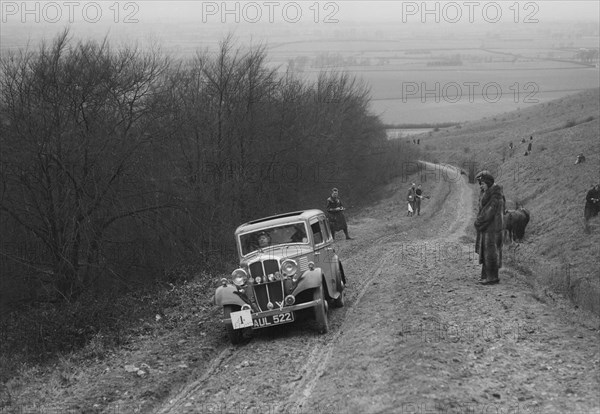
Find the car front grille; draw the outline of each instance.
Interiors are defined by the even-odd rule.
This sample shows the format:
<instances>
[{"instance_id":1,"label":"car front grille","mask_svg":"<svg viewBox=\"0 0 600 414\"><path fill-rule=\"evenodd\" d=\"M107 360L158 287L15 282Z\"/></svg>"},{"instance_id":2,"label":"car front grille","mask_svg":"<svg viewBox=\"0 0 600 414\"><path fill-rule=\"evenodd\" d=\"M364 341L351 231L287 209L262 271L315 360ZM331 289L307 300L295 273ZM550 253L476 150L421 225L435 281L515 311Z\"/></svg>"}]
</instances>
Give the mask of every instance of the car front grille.
<instances>
[{"instance_id":1,"label":"car front grille","mask_svg":"<svg viewBox=\"0 0 600 414\"><path fill-rule=\"evenodd\" d=\"M273 259L269 259L257 262L250 264L249 268L251 277L255 278L258 276L262 277L266 275L273 274L279 271L279 264L277 260Z\"/></svg>"},{"instance_id":2,"label":"car front grille","mask_svg":"<svg viewBox=\"0 0 600 414\"><path fill-rule=\"evenodd\" d=\"M255 299L260 311L264 311L274 308L279 308L283 302L284 296L283 284L281 280L260 284L253 285ZM268 305L269 301L272 305L270 309Z\"/></svg>"},{"instance_id":3,"label":"car front grille","mask_svg":"<svg viewBox=\"0 0 600 414\"><path fill-rule=\"evenodd\" d=\"M308 270L308 258L305 256L301 257L300 258L298 261L299 268L301 272Z\"/></svg>"}]
</instances>

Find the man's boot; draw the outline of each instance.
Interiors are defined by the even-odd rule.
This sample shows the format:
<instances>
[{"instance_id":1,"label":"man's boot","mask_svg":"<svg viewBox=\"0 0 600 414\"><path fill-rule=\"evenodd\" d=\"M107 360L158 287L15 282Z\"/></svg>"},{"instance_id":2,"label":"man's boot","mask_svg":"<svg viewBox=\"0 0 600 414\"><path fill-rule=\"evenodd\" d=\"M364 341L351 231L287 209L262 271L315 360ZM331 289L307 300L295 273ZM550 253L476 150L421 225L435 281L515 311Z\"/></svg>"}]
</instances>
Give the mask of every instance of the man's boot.
<instances>
[{"instance_id":1,"label":"man's boot","mask_svg":"<svg viewBox=\"0 0 600 414\"><path fill-rule=\"evenodd\" d=\"M485 270L486 278L483 280L479 282L483 285L489 285L498 284L499 282L498 272L499 272L498 268L488 268Z\"/></svg>"},{"instance_id":2,"label":"man's boot","mask_svg":"<svg viewBox=\"0 0 600 414\"><path fill-rule=\"evenodd\" d=\"M346 240L351 240L354 239L350 237L347 230L344 230L345 236L346 236Z\"/></svg>"}]
</instances>

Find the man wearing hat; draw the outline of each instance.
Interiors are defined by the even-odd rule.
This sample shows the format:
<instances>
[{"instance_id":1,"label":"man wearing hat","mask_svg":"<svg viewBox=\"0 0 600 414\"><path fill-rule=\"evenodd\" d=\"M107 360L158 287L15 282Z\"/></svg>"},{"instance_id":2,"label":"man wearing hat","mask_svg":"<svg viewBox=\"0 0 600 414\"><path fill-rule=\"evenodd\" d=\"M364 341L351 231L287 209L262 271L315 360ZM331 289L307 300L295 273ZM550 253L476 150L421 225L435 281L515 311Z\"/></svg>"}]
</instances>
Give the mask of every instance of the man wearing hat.
<instances>
[{"instance_id":1,"label":"man wearing hat","mask_svg":"<svg viewBox=\"0 0 600 414\"><path fill-rule=\"evenodd\" d=\"M484 285L490 285L499 283L498 273L502 265L502 240L503 218L505 199L503 193L502 187L495 183L494 177L486 170L477 173L476 178L479 183L481 189L479 202L479 210L474 225L477 231L476 244L475 249L479 256L479 262L482 266L481 278L480 283Z\"/></svg>"},{"instance_id":2,"label":"man wearing hat","mask_svg":"<svg viewBox=\"0 0 600 414\"><path fill-rule=\"evenodd\" d=\"M326 209L333 237L335 240L335 232L342 230L345 235L347 240L352 240L348 233L347 223L343 211L345 210L339 197L339 193L337 188L333 188L331 196L327 200L327 207Z\"/></svg>"}]
</instances>

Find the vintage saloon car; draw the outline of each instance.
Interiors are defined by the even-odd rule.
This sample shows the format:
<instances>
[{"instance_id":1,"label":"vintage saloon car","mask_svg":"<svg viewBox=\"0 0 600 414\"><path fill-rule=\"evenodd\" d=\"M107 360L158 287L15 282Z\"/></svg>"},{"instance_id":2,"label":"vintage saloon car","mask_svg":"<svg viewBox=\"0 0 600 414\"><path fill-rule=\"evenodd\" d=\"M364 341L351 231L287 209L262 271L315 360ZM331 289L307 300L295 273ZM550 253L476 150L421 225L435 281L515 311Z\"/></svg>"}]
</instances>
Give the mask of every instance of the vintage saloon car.
<instances>
[{"instance_id":1,"label":"vintage saloon car","mask_svg":"<svg viewBox=\"0 0 600 414\"><path fill-rule=\"evenodd\" d=\"M328 329L328 302L337 307L344 306L345 275L340 261L334 249L332 234L325 214L319 210L308 210L277 215L248 222L238 227L234 233L241 267L232 272L231 280L223 279L214 296L215 304L223 307L225 325L231 342L235 344L240 342L245 328L258 329L293 322L298 311L313 308L317 331L325 333Z\"/></svg>"}]
</instances>

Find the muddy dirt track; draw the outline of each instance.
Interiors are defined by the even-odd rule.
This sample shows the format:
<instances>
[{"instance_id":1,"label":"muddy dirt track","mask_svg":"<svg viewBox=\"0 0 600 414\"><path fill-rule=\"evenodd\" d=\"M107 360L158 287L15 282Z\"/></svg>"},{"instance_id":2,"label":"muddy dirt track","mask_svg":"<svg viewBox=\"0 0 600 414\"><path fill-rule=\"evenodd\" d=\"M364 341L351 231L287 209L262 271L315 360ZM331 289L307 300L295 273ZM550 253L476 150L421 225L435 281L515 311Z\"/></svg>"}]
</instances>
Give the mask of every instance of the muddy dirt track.
<instances>
[{"instance_id":1,"label":"muddy dirt track","mask_svg":"<svg viewBox=\"0 0 600 414\"><path fill-rule=\"evenodd\" d=\"M357 239L336 241L336 248L345 268L348 280L346 307L329 311L331 328L327 334L317 335L309 320L260 331L240 346L229 345L223 328L223 345L212 360L198 372L194 380L175 390L155 412L164 413L591 413L600 413L600 360L598 319L565 305L546 303L533 293L521 274L507 266L500 271L501 284L480 287L478 257L473 251L472 223L474 218L476 186L467 184L464 176L452 173L424 183L424 191L432 197L424 201L421 216L406 217L404 198L409 183L398 182L390 190L390 198L361 212L350 220L350 232Z\"/></svg>"}]
</instances>

